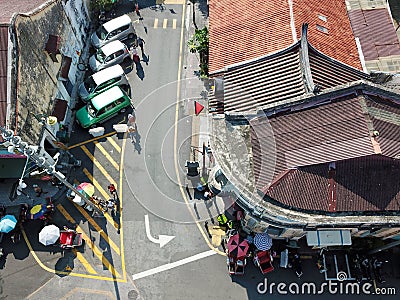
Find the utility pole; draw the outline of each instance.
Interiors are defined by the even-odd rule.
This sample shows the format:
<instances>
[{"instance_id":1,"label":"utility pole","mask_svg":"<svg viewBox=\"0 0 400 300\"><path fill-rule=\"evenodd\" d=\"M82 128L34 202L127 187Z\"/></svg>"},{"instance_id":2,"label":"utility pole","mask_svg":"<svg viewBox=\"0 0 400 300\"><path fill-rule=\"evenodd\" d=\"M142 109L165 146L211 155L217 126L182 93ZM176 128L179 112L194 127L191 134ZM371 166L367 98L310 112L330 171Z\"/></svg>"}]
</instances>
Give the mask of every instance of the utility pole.
<instances>
[{"instance_id":1,"label":"utility pole","mask_svg":"<svg viewBox=\"0 0 400 300\"><path fill-rule=\"evenodd\" d=\"M67 181L65 175L60 172L55 170L56 162L50 162L45 157L38 154L36 149L21 140L21 137L14 135L13 130L8 130L0 126L0 130L3 138L19 151L35 162L37 166L44 169L49 175L53 175L59 180L68 188L72 190L83 199L86 204L94 208L96 212L101 213L103 212L97 207L97 205L88 198L87 195L78 190L71 184Z\"/></svg>"}]
</instances>

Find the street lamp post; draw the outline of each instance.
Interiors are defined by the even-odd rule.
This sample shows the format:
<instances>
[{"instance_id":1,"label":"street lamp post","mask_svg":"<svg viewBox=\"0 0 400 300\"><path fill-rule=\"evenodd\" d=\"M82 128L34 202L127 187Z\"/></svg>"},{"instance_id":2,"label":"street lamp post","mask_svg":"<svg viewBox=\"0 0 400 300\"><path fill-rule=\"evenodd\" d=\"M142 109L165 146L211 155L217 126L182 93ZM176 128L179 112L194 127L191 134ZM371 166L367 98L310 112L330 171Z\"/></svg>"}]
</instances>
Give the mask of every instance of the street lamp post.
<instances>
[{"instance_id":1,"label":"street lamp post","mask_svg":"<svg viewBox=\"0 0 400 300\"><path fill-rule=\"evenodd\" d=\"M9 142L19 151L24 154L31 159L40 167L46 170L47 174L53 175L59 180L68 188L72 190L83 199L85 203L93 207L99 214L103 212L98 208L96 204L91 201L87 196L87 195L78 190L71 184L66 180L65 175L60 172L55 170L55 164L50 163L45 157L39 156L35 149L27 144L26 142L22 142L20 137L14 135L13 131L7 130L0 125L0 130L4 140Z\"/></svg>"}]
</instances>

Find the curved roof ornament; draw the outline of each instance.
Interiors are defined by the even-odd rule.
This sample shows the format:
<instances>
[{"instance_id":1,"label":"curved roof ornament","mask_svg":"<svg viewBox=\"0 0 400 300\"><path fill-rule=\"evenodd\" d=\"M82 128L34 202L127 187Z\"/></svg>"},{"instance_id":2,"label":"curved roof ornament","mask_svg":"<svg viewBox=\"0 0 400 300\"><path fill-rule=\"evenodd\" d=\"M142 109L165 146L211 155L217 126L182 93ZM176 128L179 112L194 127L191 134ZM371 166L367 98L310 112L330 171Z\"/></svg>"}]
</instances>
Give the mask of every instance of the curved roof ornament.
<instances>
[{"instance_id":1,"label":"curved roof ornament","mask_svg":"<svg viewBox=\"0 0 400 300\"><path fill-rule=\"evenodd\" d=\"M308 46L307 33L308 25L309 24L305 23L302 26L302 31L300 43L300 59L301 69L303 73L303 78L305 87L308 93L309 92L314 92L316 91L316 87L313 81L310 66L308 50Z\"/></svg>"}]
</instances>

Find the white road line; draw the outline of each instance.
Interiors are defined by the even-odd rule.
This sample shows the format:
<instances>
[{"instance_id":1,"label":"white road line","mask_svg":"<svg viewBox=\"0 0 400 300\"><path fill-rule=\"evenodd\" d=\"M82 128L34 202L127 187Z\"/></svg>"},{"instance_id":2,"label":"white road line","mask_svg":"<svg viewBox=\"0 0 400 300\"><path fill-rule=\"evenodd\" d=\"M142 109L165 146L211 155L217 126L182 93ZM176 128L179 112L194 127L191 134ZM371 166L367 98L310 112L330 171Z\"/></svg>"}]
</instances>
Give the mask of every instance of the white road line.
<instances>
[{"instance_id":1,"label":"white road line","mask_svg":"<svg viewBox=\"0 0 400 300\"><path fill-rule=\"evenodd\" d=\"M188 263L207 257L218 253L213 250L209 250L204 252L203 252L181 260L171 263L166 264L146 271L135 274L132 275L132 279L135 280L159 273Z\"/></svg>"}]
</instances>

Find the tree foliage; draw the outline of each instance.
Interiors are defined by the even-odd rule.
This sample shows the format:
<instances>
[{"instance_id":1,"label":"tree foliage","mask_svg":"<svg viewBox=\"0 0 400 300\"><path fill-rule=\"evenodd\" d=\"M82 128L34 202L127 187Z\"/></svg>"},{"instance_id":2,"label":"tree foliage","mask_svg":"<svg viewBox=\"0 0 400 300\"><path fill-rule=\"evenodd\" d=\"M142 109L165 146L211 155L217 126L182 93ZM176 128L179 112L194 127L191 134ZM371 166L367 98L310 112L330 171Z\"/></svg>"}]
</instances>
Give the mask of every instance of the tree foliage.
<instances>
[{"instance_id":1,"label":"tree foliage","mask_svg":"<svg viewBox=\"0 0 400 300\"><path fill-rule=\"evenodd\" d=\"M118 1L116 0L90 0L91 9L94 10L107 10L112 8L113 4L114 4Z\"/></svg>"},{"instance_id":2,"label":"tree foliage","mask_svg":"<svg viewBox=\"0 0 400 300\"><path fill-rule=\"evenodd\" d=\"M206 77L208 74L208 62L209 42L209 38L208 29L209 28L205 27L202 29L196 29L194 34L193 36L188 42L189 51L192 53L199 53L200 57L200 73L202 77Z\"/></svg>"}]
</instances>

